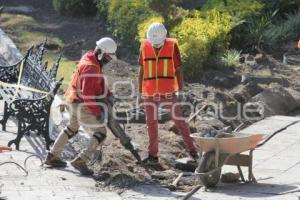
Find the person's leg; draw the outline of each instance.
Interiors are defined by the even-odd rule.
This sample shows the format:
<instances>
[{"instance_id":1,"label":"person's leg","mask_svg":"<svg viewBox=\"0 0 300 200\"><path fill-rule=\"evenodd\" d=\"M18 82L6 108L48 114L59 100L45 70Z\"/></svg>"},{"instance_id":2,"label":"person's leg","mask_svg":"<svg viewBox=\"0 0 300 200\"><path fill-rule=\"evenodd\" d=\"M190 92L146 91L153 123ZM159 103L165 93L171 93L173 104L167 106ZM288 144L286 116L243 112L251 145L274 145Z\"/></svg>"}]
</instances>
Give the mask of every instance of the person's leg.
<instances>
[{"instance_id":1,"label":"person's leg","mask_svg":"<svg viewBox=\"0 0 300 200\"><path fill-rule=\"evenodd\" d=\"M158 147L159 143L158 132L158 112L157 103L150 97L146 98L145 97L144 104L145 111L146 117L146 122L148 135L149 139L148 150L149 155L154 157L158 157Z\"/></svg>"},{"instance_id":2,"label":"person's leg","mask_svg":"<svg viewBox=\"0 0 300 200\"><path fill-rule=\"evenodd\" d=\"M70 120L66 128L61 131L56 139L54 144L47 156L45 160L45 164L48 165L55 167L64 167L68 164L59 158L68 140L77 134L79 127L78 121L77 118L77 112L78 104L76 103L71 103L73 104L69 104L70 108Z\"/></svg>"},{"instance_id":3,"label":"person's leg","mask_svg":"<svg viewBox=\"0 0 300 200\"><path fill-rule=\"evenodd\" d=\"M174 121L175 126L182 136L187 149L191 154L196 153L196 148L193 141L192 137L190 135L190 130L188 125L183 117L181 107L181 105L179 104L176 96L173 96L173 97L169 99L165 99L164 103L165 102L169 102L166 107L169 109L170 109L171 113L172 120Z\"/></svg>"},{"instance_id":4,"label":"person's leg","mask_svg":"<svg viewBox=\"0 0 300 200\"><path fill-rule=\"evenodd\" d=\"M87 163L100 145L103 143L106 137L106 130L105 126L102 122L97 119L96 115L92 113L87 109L83 106L82 106L80 110L79 121L80 125L82 125L86 131L87 129L91 136L88 143L87 147L81 151L79 155L71 162L72 166L81 172L81 174L86 175L92 175L93 173L94 172L87 167Z\"/></svg>"},{"instance_id":5,"label":"person's leg","mask_svg":"<svg viewBox=\"0 0 300 200\"><path fill-rule=\"evenodd\" d=\"M50 153L57 157L59 157L69 139L70 139L76 135L78 133L79 125L77 117L78 109L78 103L73 103L71 104L70 105L70 120L66 128L62 130L56 139L54 144L50 151Z\"/></svg>"}]
</instances>

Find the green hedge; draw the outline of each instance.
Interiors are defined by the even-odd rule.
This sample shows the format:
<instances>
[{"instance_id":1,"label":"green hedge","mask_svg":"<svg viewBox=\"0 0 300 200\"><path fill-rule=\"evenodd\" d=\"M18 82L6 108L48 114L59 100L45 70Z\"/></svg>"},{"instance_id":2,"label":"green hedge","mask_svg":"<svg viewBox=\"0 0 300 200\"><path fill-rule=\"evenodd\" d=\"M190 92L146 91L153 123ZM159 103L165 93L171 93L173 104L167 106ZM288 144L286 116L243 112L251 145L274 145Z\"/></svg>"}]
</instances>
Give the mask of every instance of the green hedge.
<instances>
[{"instance_id":1,"label":"green hedge","mask_svg":"<svg viewBox=\"0 0 300 200\"><path fill-rule=\"evenodd\" d=\"M248 16L259 14L260 12L264 7L264 3L261 2L261 0L210 0L203 6L207 9L216 9L220 12L226 12L235 17L239 19L242 19Z\"/></svg>"},{"instance_id":2,"label":"green hedge","mask_svg":"<svg viewBox=\"0 0 300 200\"><path fill-rule=\"evenodd\" d=\"M228 34L232 28L232 21L231 16L225 13L221 13L213 9L209 11L203 13L197 12L191 17L185 18L182 23L175 27L172 31L171 35L179 40L179 47L181 51L183 64L184 66L185 77L191 80L197 80L201 77L201 73L203 69L203 63L212 55L216 55L223 52L228 49L230 38Z\"/></svg>"},{"instance_id":3,"label":"green hedge","mask_svg":"<svg viewBox=\"0 0 300 200\"><path fill-rule=\"evenodd\" d=\"M52 2L55 10L62 15L71 16L76 16L74 17L81 16L94 16L97 12L96 1L94 0L53 0Z\"/></svg>"},{"instance_id":4,"label":"green hedge","mask_svg":"<svg viewBox=\"0 0 300 200\"><path fill-rule=\"evenodd\" d=\"M145 0L111 0L109 4L108 13L108 21L113 32L116 37L121 40L124 44L128 46L137 47L138 43L135 41L138 31L138 24L139 24L152 15L152 11L149 9Z\"/></svg>"},{"instance_id":5,"label":"green hedge","mask_svg":"<svg viewBox=\"0 0 300 200\"><path fill-rule=\"evenodd\" d=\"M97 14L98 16L103 18L106 19L107 19L108 13L108 9L110 0L97 0Z\"/></svg>"}]
</instances>

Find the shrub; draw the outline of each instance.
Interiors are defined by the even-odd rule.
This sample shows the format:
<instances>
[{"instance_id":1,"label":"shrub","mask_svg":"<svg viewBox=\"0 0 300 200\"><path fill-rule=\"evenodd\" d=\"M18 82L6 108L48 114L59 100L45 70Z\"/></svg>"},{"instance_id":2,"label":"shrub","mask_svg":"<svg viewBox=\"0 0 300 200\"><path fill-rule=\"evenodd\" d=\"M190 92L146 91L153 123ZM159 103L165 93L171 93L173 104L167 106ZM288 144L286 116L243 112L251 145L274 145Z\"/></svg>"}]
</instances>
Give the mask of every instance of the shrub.
<instances>
[{"instance_id":1,"label":"shrub","mask_svg":"<svg viewBox=\"0 0 300 200\"><path fill-rule=\"evenodd\" d=\"M157 22L164 23L164 19L162 17L158 16L155 16L147 19L143 22L138 25L138 35L137 40L140 41L146 37L146 35L148 28L152 23Z\"/></svg>"},{"instance_id":2,"label":"shrub","mask_svg":"<svg viewBox=\"0 0 300 200\"><path fill-rule=\"evenodd\" d=\"M175 7L178 2L178 0L146 0L150 8L154 11L158 13L166 20L168 19L170 14Z\"/></svg>"},{"instance_id":3,"label":"shrub","mask_svg":"<svg viewBox=\"0 0 300 200\"><path fill-rule=\"evenodd\" d=\"M210 9L214 8L221 12L226 12L233 16L237 17L238 19L242 19L248 16L259 14L259 12L263 9L264 5L260 0L246 0L248 1L240 0L210 0L203 6L206 8Z\"/></svg>"},{"instance_id":4,"label":"shrub","mask_svg":"<svg viewBox=\"0 0 300 200\"><path fill-rule=\"evenodd\" d=\"M261 0L266 6L265 5L265 10L268 10L273 11L278 9L279 10L279 14L283 16L287 13L292 12L296 12L300 7L300 0L271 0L273 1L267 0Z\"/></svg>"},{"instance_id":5,"label":"shrub","mask_svg":"<svg viewBox=\"0 0 300 200\"><path fill-rule=\"evenodd\" d=\"M108 11L109 4L109 0L97 0L97 15L100 17L104 17L102 18L107 19Z\"/></svg>"},{"instance_id":6,"label":"shrub","mask_svg":"<svg viewBox=\"0 0 300 200\"><path fill-rule=\"evenodd\" d=\"M117 37L127 45L136 47L138 43L135 43L135 39L137 34L137 27L139 23L144 21L148 17L153 15L151 10L147 6L146 0L111 0L109 4L108 15L108 20L115 36Z\"/></svg>"},{"instance_id":7,"label":"shrub","mask_svg":"<svg viewBox=\"0 0 300 200\"><path fill-rule=\"evenodd\" d=\"M264 38L265 42L269 45L273 45L277 43L296 40L300 38L300 11L294 13L286 14L286 19L281 19L281 23L271 24L264 33Z\"/></svg>"},{"instance_id":8,"label":"shrub","mask_svg":"<svg viewBox=\"0 0 300 200\"><path fill-rule=\"evenodd\" d=\"M94 0L54 0L52 1L54 9L59 13L63 15L70 16L82 16L86 15L89 16L93 16L96 14L97 10L96 5L96 1Z\"/></svg>"},{"instance_id":9,"label":"shrub","mask_svg":"<svg viewBox=\"0 0 300 200\"><path fill-rule=\"evenodd\" d=\"M193 0L181 0L183 1L179 2L179 6L180 6L186 9L199 9L204 5L205 1Z\"/></svg>"},{"instance_id":10,"label":"shrub","mask_svg":"<svg viewBox=\"0 0 300 200\"><path fill-rule=\"evenodd\" d=\"M221 56L221 61L224 66L229 67L235 67L239 66L240 63L241 51L239 51L232 49L234 50L229 50Z\"/></svg>"},{"instance_id":11,"label":"shrub","mask_svg":"<svg viewBox=\"0 0 300 200\"><path fill-rule=\"evenodd\" d=\"M267 13L260 16L252 16L248 17L244 20L242 24L232 31L232 40L233 48L252 50L254 50L256 46L260 46L263 42L264 38L264 33L269 25L272 23L272 18L276 16L277 11L273 13Z\"/></svg>"},{"instance_id":12,"label":"shrub","mask_svg":"<svg viewBox=\"0 0 300 200\"><path fill-rule=\"evenodd\" d=\"M184 9L181 7L180 6L182 2L182 0L147 0L149 6L154 12L158 13L158 15L162 17L164 21L164 24L168 30L173 28L176 25L182 21L184 17L186 17L189 13L189 11Z\"/></svg>"},{"instance_id":13,"label":"shrub","mask_svg":"<svg viewBox=\"0 0 300 200\"><path fill-rule=\"evenodd\" d=\"M200 12L196 12L193 16L185 19L177 26L172 30L172 35L178 39L179 43L179 47L181 51L185 74L186 77L191 80L195 80L199 78L199 74L203 68L203 62L212 54L216 54L219 52L224 52L228 48L229 44L230 37L228 35L232 27L231 18L228 14L222 14L215 10L211 10L204 13L202 17Z\"/></svg>"}]
</instances>

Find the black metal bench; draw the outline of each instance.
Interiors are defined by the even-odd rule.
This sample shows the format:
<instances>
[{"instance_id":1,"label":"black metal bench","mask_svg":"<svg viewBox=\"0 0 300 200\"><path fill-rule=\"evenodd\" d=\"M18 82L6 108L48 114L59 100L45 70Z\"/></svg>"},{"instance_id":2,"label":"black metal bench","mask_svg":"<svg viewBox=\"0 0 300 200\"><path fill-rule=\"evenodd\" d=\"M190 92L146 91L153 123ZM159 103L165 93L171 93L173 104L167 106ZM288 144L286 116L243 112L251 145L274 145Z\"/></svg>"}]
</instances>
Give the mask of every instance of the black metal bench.
<instances>
[{"instance_id":1,"label":"black metal bench","mask_svg":"<svg viewBox=\"0 0 300 200\"><path fill-rule=\"evenodd\" d=\"M56 76L61 56L61 54L48 72L47 67L47 62L43 64L43 57L46 41L37 47L37 49L34 53L33 48L29 49L25 57L19 62L10 66L0 66L0 95L4 101L4 108L3 117L0 122L3 130L6 130L6 124L9 117L12 116L16 117L18 122L18 130L16 139L12 140L8 143L8 146L15 144L17 150L19 150L20 141L24 134L28 134L34 132L40 135L42 134L46 143L46 149L48 149L53 142L49 135L49 124L50 108L56 94L61 84L63 79L56 81Z\"/></svg>"}]
</instances>

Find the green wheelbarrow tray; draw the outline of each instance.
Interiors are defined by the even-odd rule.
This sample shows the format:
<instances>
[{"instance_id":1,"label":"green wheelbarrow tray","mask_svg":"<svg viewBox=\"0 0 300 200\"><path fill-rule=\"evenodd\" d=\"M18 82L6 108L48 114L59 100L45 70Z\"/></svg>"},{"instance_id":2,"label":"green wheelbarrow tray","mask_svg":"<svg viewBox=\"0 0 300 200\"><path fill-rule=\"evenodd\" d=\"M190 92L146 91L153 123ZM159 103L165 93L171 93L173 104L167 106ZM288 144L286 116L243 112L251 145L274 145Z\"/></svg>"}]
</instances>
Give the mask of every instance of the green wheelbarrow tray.
<instances>
[{"instance_id":1,"label":"green wheelbarrow tray","mask_svg":"<svg viewBox=\"0 0 300 200\"><path fill-rule=\"evenodd\" d=\"M263 134L246 135L242 134L227 138L201 137L197 134L192 136L196 144L200 147L202 156L195 173L199 178L202 184L207 187L213 187L217 185L220 179L221 175L222 166L227 165L232 165L237 166L240 175L243 182L246 182L241 169L241 166L248 167L248 182L256 182L255 178L252 172L253 151L262 140L263 140L264 136ZM250 151L248 155L241 153L246 151Z\"/></svg>"}]
</instances>

